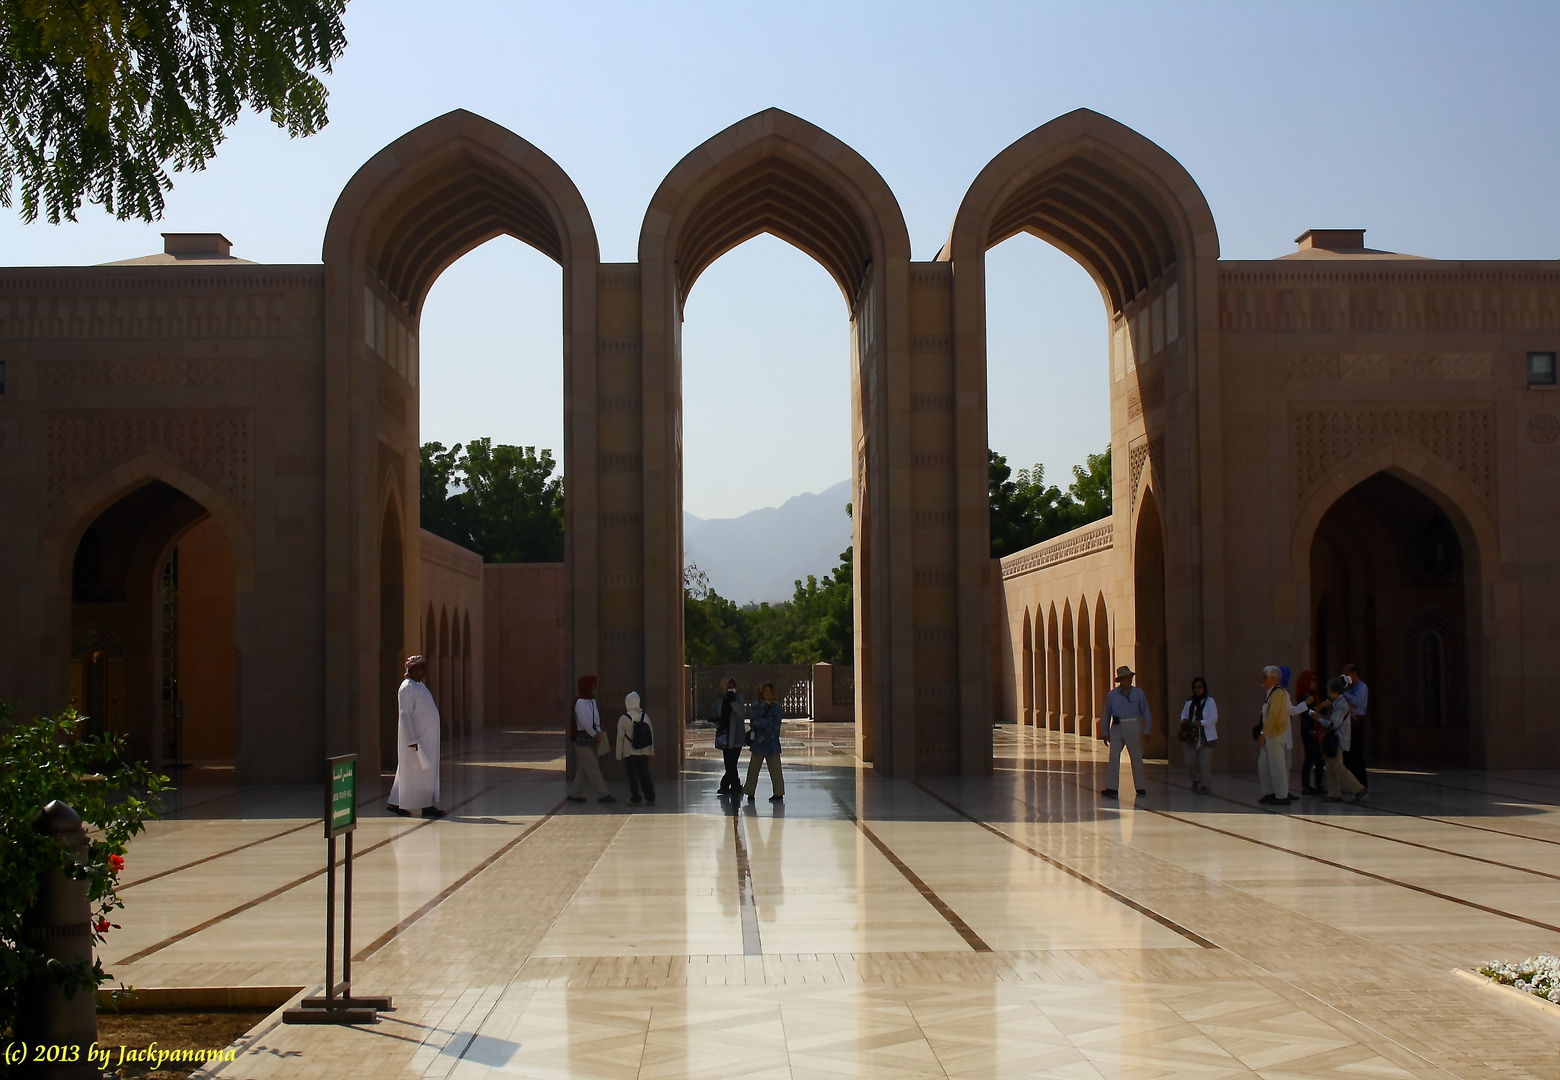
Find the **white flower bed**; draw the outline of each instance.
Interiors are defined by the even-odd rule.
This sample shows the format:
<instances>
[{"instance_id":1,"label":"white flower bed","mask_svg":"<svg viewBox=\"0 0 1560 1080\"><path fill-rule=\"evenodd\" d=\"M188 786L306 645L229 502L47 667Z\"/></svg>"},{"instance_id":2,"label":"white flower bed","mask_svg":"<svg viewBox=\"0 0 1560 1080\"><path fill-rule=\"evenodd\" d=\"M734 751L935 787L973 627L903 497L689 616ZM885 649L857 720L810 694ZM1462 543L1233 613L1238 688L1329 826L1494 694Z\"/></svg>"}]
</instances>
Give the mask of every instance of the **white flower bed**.
<instances>
[{"instance_id":1,"label":"white flower bed","mask_svg":"<svg viewBox=\"0 0 1560 1080\"><path fill-rule=\"evenodd\" d=\"M1560 958L1550 955L1540 955L1515 963L1493 960L1478 968L1479 973L1497 982L1534 995L1555 1004L1560 1005Z\"/></svg>"}]
</instances>

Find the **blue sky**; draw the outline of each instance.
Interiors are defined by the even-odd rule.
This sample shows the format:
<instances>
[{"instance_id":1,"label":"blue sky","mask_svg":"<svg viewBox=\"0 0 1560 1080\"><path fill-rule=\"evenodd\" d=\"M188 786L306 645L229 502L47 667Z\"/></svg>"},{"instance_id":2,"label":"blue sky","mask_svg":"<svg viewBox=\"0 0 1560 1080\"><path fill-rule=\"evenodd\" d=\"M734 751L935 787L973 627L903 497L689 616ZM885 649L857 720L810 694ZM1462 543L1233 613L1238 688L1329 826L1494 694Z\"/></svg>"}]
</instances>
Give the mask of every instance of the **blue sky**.
<instances>
[{"instance_id":1,"label":"blue sky","mask_svg":"<svg viewBox=\"0 0 1560 1080\"><path fill-rule=\"evenodd\" d=\"M608 261L632 261L645 204L677 159L728 124L772 104L806 117L850 144L877 167L901 201L917 259L934 255L970 182L992 155L1039 124L1082 105L1108 114L1155 140L1185 165L1211 202L1225 258L1275 258L1307 227L1367 227L1372 246L1449 259L1560 257L1560 100L1556 77L1560 3L889 3L549 4L357 1L348 6L349 49L329 81L332 123L320 136L293 142L258 117L242 120L206 173L178 175L158 226L114 222L89 207L75 226L22 225L14 211L0 217L0 248L8 265L96 263L160 250L159 231L224 231L242 257L271 262L318 262L325 221L344 182L378 147L448 108L466 107L518 132L555 158L582 189ZM761 237L719 261L694 288L685 329L686 508L701 516L730 516L834 483L849 474L848 352L844 304L823 270L780 242ZM424 320L423 437L451 443L474 435L560 448L559 275L552 263L506 238L471 253L435 285ZM1083 270L1037 241L1021 237L992 252L990 443L1016 463L1044 462L1055 477L1107 440L1104 310Z\"/></svg>"}]
</instances>

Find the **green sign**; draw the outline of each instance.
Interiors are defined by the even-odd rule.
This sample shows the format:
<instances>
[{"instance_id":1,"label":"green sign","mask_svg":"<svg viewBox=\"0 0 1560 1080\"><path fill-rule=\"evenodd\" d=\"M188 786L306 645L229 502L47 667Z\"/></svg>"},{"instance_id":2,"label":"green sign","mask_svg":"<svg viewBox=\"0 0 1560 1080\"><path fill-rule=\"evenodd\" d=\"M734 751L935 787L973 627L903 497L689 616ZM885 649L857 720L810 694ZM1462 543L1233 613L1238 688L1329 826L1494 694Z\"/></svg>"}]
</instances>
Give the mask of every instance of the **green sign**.
<instances>
[{"instance_id":1,"label":"green sign","mask_svg":"<svg viewBox=\"0 0 1560 1080\"><path fill-rule=\"evenodd\" d=\"M355 754L327 759L328 774L326 820L326 837L332 837L354 830L356 822L356 769L357 759Z\"/></svg>"}]
</instances>

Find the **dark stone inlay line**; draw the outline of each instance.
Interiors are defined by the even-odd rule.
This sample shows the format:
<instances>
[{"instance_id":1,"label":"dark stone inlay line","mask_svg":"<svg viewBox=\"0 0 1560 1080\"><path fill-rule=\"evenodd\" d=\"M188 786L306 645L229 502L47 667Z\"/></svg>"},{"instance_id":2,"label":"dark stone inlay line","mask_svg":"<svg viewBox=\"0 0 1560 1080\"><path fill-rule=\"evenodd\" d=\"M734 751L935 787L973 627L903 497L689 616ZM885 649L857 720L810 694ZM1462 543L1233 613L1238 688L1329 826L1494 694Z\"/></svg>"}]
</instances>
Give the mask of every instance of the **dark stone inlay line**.
<instances>
[{"instance_id":1,"label":"dark stone inlay line","mask_svg":"<svg viewBox=\"0 0 1560 1080\"><path fill-rule=\"evenodd\" d=\"M1554 808L1560 805L1556 803L1521 795L1462 786L1439 780L1431 780L1386 770L1374 770L1378 775L1389 776L1394 780L1409 783L1477 794L1494 799L1505 799L1522 802L1532 805ZM1536 782L1497 777L1489 777L1495 782L1512 783L1555 790L1553 786Z\"/></svg>"},{"instance_id":2,"label":"dark stone inlay line","mask_svg":"<svg viewBox=\"0 0 1560 1080\"><path fill-rule=\"evenodd\" d=\"M1170 812L1145 808L1145 812L1151 813L1195 827L1241 840L1245 842L1325 865L1384 883L1404 888L1465 907L1527 924L1555 933L1560 933L1560 927L1414 884L1258 839L1186 818Z\"/></svg>"},{"instance_id":3,"label":"dark stone inlay line","mask_svg":"<svg viewBox=\"0 0 1560 1080\"><path fill-rule=\"evenodd\" d=\"M384 947L460 889L511 851L562 810L567 800L561 800L543 816L480 863L353 956L353 962L359 962L365 960Z\"/></svg>"},{"instance_id":4,"label":"dark stone inlay line","mask_svg":"<svg viewBox=\"0 0 1560 1080\"><path fill-rule=\"evenodd\" d=\"M1120 893L1101 882L1025 843L967 812L960 807L927 788L918 781L911 781L922 791L964 818L1057 869L1101 892L1120 903L1157 922L1203 948L1216 950L1220 947L1206 938Z\"/></svg>"},{"instance_id":5,"label":"dark stone inlay line","mask_svg":"<svg viewBox=\"0 0 1560 1080\"><path fill-rule=\"evenodd\" d=\"M862 833L949 924L975 952L988 953L993 951L988 944L906 864L856 815L852 813L852 819Z\"/></svg>"},{"instance_id":6,"label":"dark stone inlay line","mask_svg":"<svg viewBox=\"0 0 1560 1080\"><path fill-rule=\"evenodd\" d=\"M1536 869L1451 850L1432 845L1377 833L1364 829L1352 827L1304 813L1291 813L1287 815L1290 819L1392 843L1408 846L1457 858L1494 866L1553 880L1560 881L1560 875ZM1246 804L1226 796L1210 795L1201 796L1249 809ZM1171 786L1167 778L1159 778L1167 787ZM1276 811L1267 811L1274 816L1286 816ZM1423 820L1438 820L1421 818L1417 815L1405 815Z\"/></svg>"},{"instance_id":7,"label":"dark stone inlay line","mask_svg":"<svg viewBox=\"0 0 1560 1080\"><path fill-rule=\"evenodd\" d=\"M211 927L238 915L325 874L328 869L323 867L270 891L121 959L115 962L121 964L134 963ZM356 857L360 857L433 824L436 819L428 819L354 853ZM474 801L481 796L494 789L497 785L491 785L450 807L453 811Z\"/></svg>"},{"instance_id":8,"label":"dark stone inlay line","mask_svg":"<svg viewBox=\"0 0 1560 1080\"><path fill-rule=\"evenodd\" d=\"M763 952L748 854L741 828L741 812L732 813L733 833L736 857L742 929L743 956L762 956Z\"/></svg>"},{"instance_id":9,"label":"dark stone inlay line","mask_svg":"<svg viewBox=\"0 0 1560 1080\"><path fill-rule=\"evenodd\" d=\"M303 830L309 827L323 825L323 819L317 818L307 821L301 825L203 857L181 865L134 880L119 887L121 891L165 877L226 856ZM356 805L360 807L379 801L382 796L377 793L358 800Z\"/></svg>"},{"instance_id":10,"label":"dark stone inlay line","mask_svg":"<svg viewBox=\"0 0 1560 1080\"><path fill-rule=\"evenodd\" d=\"M302 824L189 862L124 884L118 888L121 892L189 869L309 828L320 826L324 819L313 819Z\"/></svg>"}]
</instances>

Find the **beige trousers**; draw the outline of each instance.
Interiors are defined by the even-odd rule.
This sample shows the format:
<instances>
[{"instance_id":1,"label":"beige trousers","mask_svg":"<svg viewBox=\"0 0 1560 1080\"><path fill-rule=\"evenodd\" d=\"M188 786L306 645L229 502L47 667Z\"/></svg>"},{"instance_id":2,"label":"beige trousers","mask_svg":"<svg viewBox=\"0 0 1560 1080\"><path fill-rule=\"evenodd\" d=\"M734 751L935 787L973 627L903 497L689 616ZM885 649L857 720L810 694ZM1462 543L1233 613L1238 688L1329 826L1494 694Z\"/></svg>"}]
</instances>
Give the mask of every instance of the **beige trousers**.
<instances>
[{"instance_id":1,"label":"beige trousers","mask_svg":"<svg viewBox=\"0 0 1560 1080\"><path fill-rule=\"evenodd\" d=\"M1332 798L1341 798L1341 793L1346 792L1352 795L1364 789L1358 779L1344 766L1341 752L1325 760L1325 767L1328 796Z\"/></svg>"},{"instance_id":2,"label":"beige trousers","mask_svg":"<svg viewBox=\"0 0 1560 1080\"><path fill-rule=\"evenodd\" d=\"M761 755L750 752L750 760L746 784L743 789L746 795L751 798L755 796L758 782L760 763L766 763L771 781L772 793L783 798L785 788L780 755Z\"/></svg>"},{"instance_id":3,"label":"beige trousers","mask_svg":"<svg viewBox=\"0 0 1560 1080\"><path fill-rule=\"evenodd\" d=\"M1142 749L1142 730L1140 718L1123 719L1117 718L1112 724L1110 730L1110 754L1105 788L1115 790L1119 786L1120 759L1124 747L1130 760L1135 790L1146 789L1146 783Z\"/></svg>"},{"instance_id":4,"label":"beige trousers","mask_svg":"<svg viewBox=\"0 0 1560 1080\"><path fill-rule=\"evenodd\" d=\"M1269 737L1258 750L1257 772L1261 789L1264 794L1270 794L1280 799L1287 799L1289 794L1289 755L1278 738Z\"/></svg>"},{"instance_id":5,"label":"beige trousers","mask_svg":"<svg viewBox=\"0 0 1560 1080\"><path fill-rule=\"evenodd\" d=\"M594 744L588 745L571 744L574 750L576 773L568 792L571 797L581 796L587 784L599 798L610 793L602 775Z\"/></svg>"}]
</instances>

